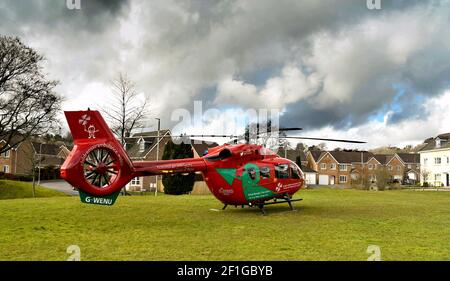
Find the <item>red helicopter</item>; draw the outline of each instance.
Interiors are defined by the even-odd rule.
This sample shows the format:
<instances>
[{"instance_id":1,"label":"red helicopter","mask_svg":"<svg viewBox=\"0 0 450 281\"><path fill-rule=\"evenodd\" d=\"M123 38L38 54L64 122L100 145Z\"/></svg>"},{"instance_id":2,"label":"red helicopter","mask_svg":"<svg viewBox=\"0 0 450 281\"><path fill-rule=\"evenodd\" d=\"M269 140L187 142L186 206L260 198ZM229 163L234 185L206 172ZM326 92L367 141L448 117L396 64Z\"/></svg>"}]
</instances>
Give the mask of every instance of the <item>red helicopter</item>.
<instances>
[{"instance_id":1,"label":"red helicopter","mask_svg":"<svg viewBox=\"0 0 450 281\"><path fill-rule=\"evenodd\" d=\"M61 177L79 190L81 201L85 203L108 205L113 205L121 189L135 177L182 173L201 172L208 187L214 196L224 204L224 210L228 205L258 207L266 215L265 205L285 203L293 210L292 202L303 199L292 199L293 194L304 186L304 174L297 164L287 159L283 158L261 145L251 144L226 144L212 148L201 158L196 158L169 160L132 162L121 145L115 137L98 111L66 111L65 113L74 142L74 147L61 168ZM288 138L311 139L357 143L364 143L357 141L299 137L288 137Z\"/></svg>"}]
</instances>

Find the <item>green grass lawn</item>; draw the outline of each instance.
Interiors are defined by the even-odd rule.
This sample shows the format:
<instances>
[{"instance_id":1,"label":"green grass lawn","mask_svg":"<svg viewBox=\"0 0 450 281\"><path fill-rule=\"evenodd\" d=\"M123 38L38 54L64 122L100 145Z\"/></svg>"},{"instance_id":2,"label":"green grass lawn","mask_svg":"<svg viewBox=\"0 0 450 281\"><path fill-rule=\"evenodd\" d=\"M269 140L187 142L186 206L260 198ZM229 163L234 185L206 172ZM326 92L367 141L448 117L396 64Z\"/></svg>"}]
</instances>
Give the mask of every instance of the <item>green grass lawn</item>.
<instances>
[{"instance_id":1,"label":"green grass lawn","mask_svg":"<svg viewBox=\"0 0 450 281\"><path fill-rule=\"evenodd\" d=\"M298 212L289 212L287 206L277 205L267 207L269 216L261 216L257 209L231 208L221 212L209 210L222 207L212 196L141 196L119 197L115 206L101 206L81 204L78 197L59 197L32 199L0 200L0 260L66 260L69 255L65 252L68 246L74 244L81 247L81 260L366 260L369 256L366 252L368 245L379 245L383 260L450 260L450 192L392 191L377 192L372 191L318 189L301 191L296 195L305 199L301 202L295 202Z\"/></svg>"},{"instance_id":2,"label":"green grass lawn","mask_svg":"<svg viewBox=\"0 0 450 281\"><path fill-rule=\"evenodd\" d=\"M33 198L32 183L26 182L13 181L5 180L0 180L0 200L3 199L29 198ZM63 193L42 187L36 185L35 194L36 197L48 197L61 196L65 196Z\"/></svg>"}]
</instances>

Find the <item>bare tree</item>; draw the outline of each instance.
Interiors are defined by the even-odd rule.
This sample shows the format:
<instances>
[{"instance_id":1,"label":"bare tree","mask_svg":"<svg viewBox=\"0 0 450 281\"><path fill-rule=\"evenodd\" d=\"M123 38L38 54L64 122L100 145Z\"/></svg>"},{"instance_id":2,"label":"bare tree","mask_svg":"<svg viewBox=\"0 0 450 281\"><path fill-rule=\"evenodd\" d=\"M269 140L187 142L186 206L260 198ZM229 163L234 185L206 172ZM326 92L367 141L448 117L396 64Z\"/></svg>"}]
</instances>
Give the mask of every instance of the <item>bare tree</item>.
<instances>
[{"instance_id":1,"label":"bare tree","mask_svg":"<svg viewBox=\"0 0 450 281\"><path fill-rule=\"evenodd\" d=\"M423 168L421 168L420 171L420 173L422 180L423 183L422 184L423 187L428 187L429 184L428 181L430 174L430 173L427 169Z\"/></svg>"},{"instance_id":2,"label":"bare tree","mask_svg":"<svg viewBox=\"0 0 450 281\"><path fill-rule=\"evenodd\" d=\"M147 113L147 106L148 100L146 99L142 100L136 91L134 83L124 74L120 73L112 82L113 94L112 99L103 111L104 114L110 123L111 129L123 145L125 143L125 139L134 129L143 128L145 125L145 120Z\"/></svg>"},{"instance_id":3,"label":"bare tree","mask_svg":"<svg viewBox=\"0 0 450 281\"><path fill-rule=\"evenodd\" d=\"M44 57L31 48L25 45L16 37L0 36L0 138L6 142L0 148L0 154L18 145L28 138L33 135L42 135L56 128L58 124L58 118L57 113L60 111L61 97L52 92L58 81L47 80L40 65Z\"/></svg>"}]
</instances>

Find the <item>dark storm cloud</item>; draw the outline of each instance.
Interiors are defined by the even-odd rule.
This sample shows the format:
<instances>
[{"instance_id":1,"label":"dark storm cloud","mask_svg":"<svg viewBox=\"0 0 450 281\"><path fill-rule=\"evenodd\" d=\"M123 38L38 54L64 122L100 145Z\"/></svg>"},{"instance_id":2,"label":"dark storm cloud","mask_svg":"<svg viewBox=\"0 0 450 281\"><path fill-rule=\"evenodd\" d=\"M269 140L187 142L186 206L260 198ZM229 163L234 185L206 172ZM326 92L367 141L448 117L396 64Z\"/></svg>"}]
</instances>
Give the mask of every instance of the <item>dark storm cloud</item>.
<instances>
[{"instance_id":1,"label":"dark storm cloud","mask_svg":"<svg viewBox=\"0 0 450 281\"><path fill-rule=\"evenodd\" d=\"M49 1L39 0L35 1L23 0L5 0L0 3L0 16L1 20L0 32L18 35L24 33L24 27L35 29L41 29L40 32L45 32L46 29L50 33L62 28L61 26L67 27L72 26L78 29L84 30L87 32L97 32L102 30L108 26L128 5L128 1L124 0L93 0L85 1L81 0L81 10L72 10L68 9L65 0L53 1Z\"/></svg>"},{"instance_id":2,"label":"dark storm cloud","mask_svg":"<svg viewBox=\"0 0 450 281\"><path fill-rule=\"evenodd\" d=\"M308 44L308 37L318 32L327 31L336 32L367 17L381 16L389 12L406 9L415 5L420 1L409 1L385 2L381 11L369 11L364 0L353 0L349 1L271 1L217 1L207 2L203 1L177 2L171 9L152 3L152 9L145 9L143 4L140 24L153 32L152 36L142 38L142 44L135 54L139 54L139 60L150 61L157 56L162 63L158 73L153 78L146 76L150 88L161 83L180 85L180 93L176 94L172 91L170 95L186 95L174 104L172 97L165 105L168 113L175 107L181 106L191 109L193 99L200 98L208 103L216 98L214 95L206 96L200 94L203 87L215 87L224 76L243 77L250 77L261 69L280 68L285 64L295 60L298 55L300 46Z\"/></svg>"}]
</instances>

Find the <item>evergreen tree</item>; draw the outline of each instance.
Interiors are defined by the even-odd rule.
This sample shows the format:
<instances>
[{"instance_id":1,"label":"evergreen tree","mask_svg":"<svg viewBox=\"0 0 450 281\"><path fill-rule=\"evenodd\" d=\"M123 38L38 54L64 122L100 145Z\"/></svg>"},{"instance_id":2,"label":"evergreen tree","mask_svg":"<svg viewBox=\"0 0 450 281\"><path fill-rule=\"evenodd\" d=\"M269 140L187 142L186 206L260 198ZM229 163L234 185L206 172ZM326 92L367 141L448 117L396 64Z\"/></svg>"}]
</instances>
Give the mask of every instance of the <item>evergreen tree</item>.
<instances>
[{"instance_id":1,"label":"evergreen tree","mask_svg":"<svg viewBox=\"0 0 450 281\"><path fill-rule=\"evenodd\" d=\"M187 175L178 174L168 175L163 175L162 180L164 187L164 193L166 194L177 195L186 194L192 191L194 185L195 179L195 173L190 173ZM184 142L180 144L174 144L171 140L166 144L162 158L164 160L176 159L193 158L193 152L190 144L185 144Z\"/></svg>"}]
</instances>

